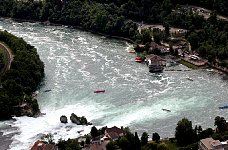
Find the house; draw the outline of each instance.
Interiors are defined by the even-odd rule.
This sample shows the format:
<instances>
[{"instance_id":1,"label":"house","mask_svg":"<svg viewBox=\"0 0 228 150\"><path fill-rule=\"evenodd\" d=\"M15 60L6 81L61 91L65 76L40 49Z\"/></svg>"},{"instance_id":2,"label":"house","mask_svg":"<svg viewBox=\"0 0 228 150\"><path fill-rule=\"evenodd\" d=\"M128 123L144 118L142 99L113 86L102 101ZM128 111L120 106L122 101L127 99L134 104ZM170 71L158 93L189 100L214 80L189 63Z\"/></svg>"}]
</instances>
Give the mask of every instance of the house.
<instances>
[{"instance_id":1,"label":"house","mask_svg":"<svg viewBox=\"0 0 228 150\"><path fill-rule=\"evenodd\" d=\"M94 144L101 144L101 136L99 136L92 138L92 139L91 143Z\"/></svg>"},{"instance_id":2,"label":"house","mask_svg":"<svg viewBox=\"0 0 228 150\"><path fill-rule=\"evenodd\" d=\"M115 126L111 128L107 128L105 131L105 136L114 141L116 140L120 137L124 135L124 131L121 129Z\"/></svg>"},{"instance_id":3,"label":"house","mask_svg":"<svg viewBox=\"0 0 228 150\"><path fill-rule=\"evenodd\" d=\"M164 68L165 64L165 60L160 57L160 56L152 54L148 55L147 55L145 60L149 68L149 72L153 73L156 72L162 72Z\"/></svg>"},{"instance_id":4,"label":"house","mask_svg":"<svg viewBox=\"0 0 228 150\"><path fill-rule=\"evenodd\" d=\"M169 53L170 52L168 47L164 46L165 45L160 45L153 41L153 42L150 43L150 50L159 49L161 53L165 54L163 53Z\"/></svg>"},{"instance_id":5,"label":"house","mask_svg":"<svg viewBox=\"0 0 228 150\"><path fill-rule=\"evenodd\" d=\"M31 149L32 150L58 150L57 146L56 146L53 144L46 144L43 142L39 140L38 141L37 140Z\"/></svg>"},{"instance_id":6,"label":"house","mask_svg":"<svg viewBox=\"0 0 228 150\"><path fill-rule=\"evenodd\" d=\"M215 140L212 138L208 138L200 140L199 145L199 150L228 150L228 143L226 142L220 142L219 140Z\"/></svg>"}]
</instances>

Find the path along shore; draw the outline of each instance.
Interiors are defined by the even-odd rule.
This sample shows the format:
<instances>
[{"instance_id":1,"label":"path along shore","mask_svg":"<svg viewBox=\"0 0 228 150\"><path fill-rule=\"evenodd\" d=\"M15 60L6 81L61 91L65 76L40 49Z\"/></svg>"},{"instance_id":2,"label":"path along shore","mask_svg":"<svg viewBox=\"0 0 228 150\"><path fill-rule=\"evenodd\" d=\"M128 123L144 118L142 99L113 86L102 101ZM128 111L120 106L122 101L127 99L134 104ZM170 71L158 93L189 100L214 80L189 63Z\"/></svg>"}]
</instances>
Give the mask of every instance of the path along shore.
<instances>
[{"instance_id":1,"label":"path along shore","mask_svg":"<svg viewBox=\"0 0 228 150\"><path fill-rule=\"evenodd\" d=\"M6 59L7 59L5 64L3 68L0 73L0 75L4 74L6 71L10 69L12 61L13 61L13 57L12 52L7 46L6 44L0 41L0 49L3 49L4 51L4 57L6 57Z\"/></svg>"}]
</instances>

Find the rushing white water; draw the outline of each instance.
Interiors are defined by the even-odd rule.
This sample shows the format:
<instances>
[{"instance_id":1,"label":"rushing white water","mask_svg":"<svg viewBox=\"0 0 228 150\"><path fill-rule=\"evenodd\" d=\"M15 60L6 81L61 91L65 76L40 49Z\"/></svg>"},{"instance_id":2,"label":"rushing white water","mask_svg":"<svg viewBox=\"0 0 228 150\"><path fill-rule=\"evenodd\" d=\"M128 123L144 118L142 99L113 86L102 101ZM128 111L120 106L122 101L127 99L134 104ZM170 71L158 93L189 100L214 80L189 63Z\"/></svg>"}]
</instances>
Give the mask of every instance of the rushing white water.
<instances>
[{"instance_id":1,"label":"rushing white water","mask_svg":"<svg viewBox=\"0 0 228 150\"><path fill-rule=\"evenodd\" d=\"M195 70L184 72L170 72L166 71L159 75L150 74L146 65L135 63L133 54L129 54L127 50L130 45L124 41L109 39L89 33L73 29L68 29L64 27L44 26L34 23L18 23L8 20L0 21L0 27L18 36L23 38L29 43L37 48L40 57L45 64L45 79L43 85L39 88L40 93L37 97L42 114L43 113L47 114L39 118L17 117L15 121L6 123L16 128L4 132L4 134L15 132L10 149L17 150L27 149L43 134L52 133L56 140L60 138L66 139L80 136L77 131L83 130L82 134L90 132L91 126L78 126L71 123L61 124L59 120L61 115L65 115L69 118L71 113L75 113L79 116L85 116L88 120L98 127L105 126L129 126L131 130L141 133L146 130L150 136L153 132L157 132L163 137L169 137L174 135L176 124L179 120L185 117L192 121L194 125L202 125L204 128L213 126L214 119L217 115L224 116L228 114L227 110L220 111L218 107L226 103L228 95L227 81L222 80L220 75L204 70ZM105 93L94 94L93 90L106 89ZM170 112L162 111L163 108L172 110ZM187 80L187 77L191 77L193 81ZM43 92L48 89L52 90L49 92ZM177 66L178 68L185 66Z\"/></svg>"}]
</instances>

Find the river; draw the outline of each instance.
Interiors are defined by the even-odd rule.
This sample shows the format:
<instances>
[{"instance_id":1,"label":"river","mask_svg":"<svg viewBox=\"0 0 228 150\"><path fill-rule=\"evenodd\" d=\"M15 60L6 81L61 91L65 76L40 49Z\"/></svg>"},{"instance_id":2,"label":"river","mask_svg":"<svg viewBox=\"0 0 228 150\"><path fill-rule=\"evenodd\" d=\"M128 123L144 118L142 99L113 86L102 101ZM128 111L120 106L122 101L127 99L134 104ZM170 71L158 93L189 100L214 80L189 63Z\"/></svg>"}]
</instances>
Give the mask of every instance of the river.
<instances>
[{"instance_id":1,"label":"river","mask_svg":"<svg viewBox=\"0 0 228 150\"><path fill-rule=\"evenodd\" d=\"M128 126L133 132L136 131L141 135L145 130L151 136L153 132L158 132L161 137L173 137L175 133L175 128L178 121L185 117L192 121L193 125L200 125L204 128L214 126L214 119L217 115L226 117L228 114L228 110L219 110L218 107L227 103L228 93L228 81L222 79L221 75L201 69L182 72L177 72L165 71L159 75L149 73L147 66L143 64L135 63L133 54L128 53L129 44L125 41L107 38L79 30L67 28L63 26L44 26L37 23L19 23L8 20L0 20L0 28L22 38L29 43L37 48L39 54L41 59L45 65L45 78L40 88L37 98L42 113L46 113L46 115L37 118L23 117L16 117L14 121L1 122L0 127L7 125L14 127L1 130L5 136L14 133L10 147L13 150L20 150L27 149L43 134L52 133L56 140L60 138L66 139L70 138L79 137L77 131L83 130L82 134L90 132L91 126L78 126L71 123L69 119L71 113L75 113L79 116L85 116L88 120L98 127L105 126ZM69 123L65 124L61 124L59 119L61 115L67 115ZM102 90L105 89L106 93L94 93L94 90ZM171 110L171 112L162 111L163 108ZM189 76L193 81L186 80ZM186 66L179 65L178 68ZM50 89L50 92L43 92Z\"/></svg>"}]
</instances>

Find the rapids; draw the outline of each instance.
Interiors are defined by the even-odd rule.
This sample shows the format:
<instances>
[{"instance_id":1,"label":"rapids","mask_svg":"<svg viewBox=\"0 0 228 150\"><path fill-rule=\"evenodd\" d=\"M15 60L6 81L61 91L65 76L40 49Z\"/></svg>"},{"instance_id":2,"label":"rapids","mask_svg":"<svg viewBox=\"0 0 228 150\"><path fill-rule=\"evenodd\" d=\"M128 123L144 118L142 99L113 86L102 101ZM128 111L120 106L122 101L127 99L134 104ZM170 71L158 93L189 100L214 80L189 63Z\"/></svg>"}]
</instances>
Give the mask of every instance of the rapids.
<instances>
[{"instance_id":1,"label":"rapids","mask_svg":"<svg viewBox=\"0 0 228 150\"><path fill-rule=\"evenodd\" d=\"M15 150L21 150L28 149L42 134L53 133L55 140L73 138L79 136L78 130L83 130L82 134L89 133L91 126L78 126L71 123L65 124L61 124L59 120L61 115L65 115L69 118L71 113L75 113L79 116L85 116L91 122L98 127L107 126L128 126L132 131L136 131L141 135L145 130L151 136L153 132L158 132L161 137L173 137L175 133L175 128L178 121L185 117L192 121L193 125L200 125L204 128L214 126L214 118L218 115L226 117L228 114L228 110L219 110L218 107L227 103L228 93L228 82L223 80L221 75L201 69L184 72L175 72L165 71L158 75L149 73L147 66L143 64L135 63L133 54L128 53L128 49L131 45L125 41L107 38L79 30L67 28L63 26L44 26L37 23L19 23L9 20L0 20L0 29L3 29L17 36L24 38L27 42L36 47L41 59L45 64L45 79L39 89L39 93L37 97L39 104L42 113L46 113L46 115L37 118L21 117L14 117L15 121L0 122L0 128L6 124L16 128L1 130L4 135L15 133L10 149ZM102 90L106 90L105 93L94 93L94 90ZM161 109L169 109L171 112L164 111ZM186 80L189 76L193 81ZM51 89L50 93L43 91ZM179 65L178 68L186 66Z\"/></svg>"}]
</instances>

